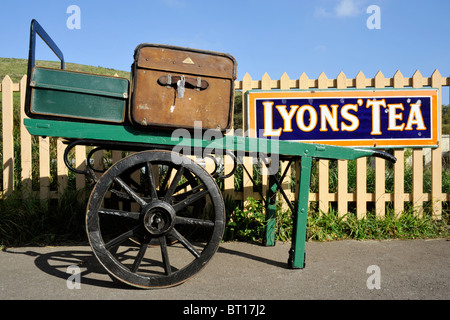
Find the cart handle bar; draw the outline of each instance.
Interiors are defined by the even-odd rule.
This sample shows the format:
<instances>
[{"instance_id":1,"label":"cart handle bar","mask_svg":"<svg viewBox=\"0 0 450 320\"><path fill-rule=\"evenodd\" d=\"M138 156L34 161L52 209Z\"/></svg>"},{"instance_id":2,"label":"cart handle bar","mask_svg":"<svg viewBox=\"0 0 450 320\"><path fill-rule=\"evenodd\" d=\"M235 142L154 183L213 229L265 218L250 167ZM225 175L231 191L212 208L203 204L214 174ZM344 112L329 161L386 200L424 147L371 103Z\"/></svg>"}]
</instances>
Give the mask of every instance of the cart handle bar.
<instances>
[{"instance_id":1,"label":"cart handle bar","mask_svg":"<svg viewBox=\"0 0 450 320\"><path fill-rule=\"evenodd\" d=\"M373 156L375 157L379 157L392 162L395 163L396 163L397 159L392 155L386 152L378 151L379 150L374 150L373 152Z\"/></svg>"},{"instance_id":2,"label":"cart handle bar","mask_svg":"<svg viewBox=\"0 0 450 320\"><path fill-rule=\"evenodd\" d=\"M34 19L32 19L30 29L30 34L29 51L28 58L27 81L26 96L25 103L26 107L25 110L27 110L31 103L31 89L30 85L32 72L35 65L35 57L36 37L37 33L41 38L49 47L55 54L61 62L61 69L65 69L65 62L64 57L62 52L51 38L38 22Z\"/></svg>"},{"instance_id":3,"label":"cart handle bar","mask_svg":"<svg viewBox=\"0 0 450 320\"><path fill-rule=\"evenodd\" d=\"M59 59L61 62L61 69L65 69L65 63L63 53L47 33L37 21L34 18L31 22L30 31L30 38L29 51L28 62L28 66L27 75L30 80L31 72L35 65L35 56L36 36L36 32L40 36L42 40L46 43Z\"/></svg>"}]
</instances>

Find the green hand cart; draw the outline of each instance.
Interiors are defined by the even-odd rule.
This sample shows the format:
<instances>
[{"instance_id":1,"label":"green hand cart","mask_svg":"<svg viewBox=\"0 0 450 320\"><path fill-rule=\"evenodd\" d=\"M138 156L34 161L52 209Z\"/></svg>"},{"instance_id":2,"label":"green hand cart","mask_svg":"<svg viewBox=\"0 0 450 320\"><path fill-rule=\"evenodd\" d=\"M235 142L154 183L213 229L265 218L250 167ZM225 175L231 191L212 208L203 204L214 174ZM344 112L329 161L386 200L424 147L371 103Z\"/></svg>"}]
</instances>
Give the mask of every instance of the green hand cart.
<instances>
[{"instance_id":1,"label":"green hand cart","mask_svg":"<svg viewBox=\"0 0 450 320\"><path fill-rule=\"evenodd\" d=\"M126 122L120 123L120 110L128 98L126 88L119 81L111 91L105 83L112 79L99 80L100 92L86 86L79 91L83 85L58 78L52 82L39 80L39 75L46 79L54 77L37 72L34 66L34 45L37 32L61 60L61 70L65 67L62 53L38 23L34 19L31 25L30 48L26 108L31 118L23 120L30 135L63 138L67 143L64 159L69 169L80 174L84 174L95 182L87 207L86 216L87 235L94 254L100 263L111 275L130 285L143 288L161 288L173 286L184 282L203 268L218 249L225 230L225 207L221 192L215 180L230 177L242 155L262 155L266 165L271 165L267 159L278 157L282 161L299 162L300 171L295 204L289 201L280 186L285 174L272 174L266 203L268 217L272 217L274 210L273 196L278 190L282 193L292 212L294 230L288 263L291 268L303 268L305 264L305 240L312 159L339 159L352 160L362 157L375 156L395 161L391 155L379 151L285 141L278 141L229 135L219 135L212 139L176 136L172 130L144 130ZM58 98L62 91L78 94L75 98L64 100L68 104L82 103L82 99L100 95L102 99L96 102L97 111L76 109L72 119L32 111L33 90L40 86L45 91L40 97L41 101L49 103ZM97 150L110 150L133 151L131 155L116 162L97 179L95 172L100 170L91 166L90 158ZM225 175L219 172L217 160L214 173L209 173L199 164L190 157L189 153L214 159L218 154L231 157L234 163L232 172ZM87 157L86 169L73 168L68 158L69 151L78 145L94 147ZM112 120L101 122L95 117L108 108L109 104L114 104L115 115ZM265 239L265 244L272 245L274 235L269 226ZM89 113L89 118L83 118L83 112Z\"/></svg>"}]
</instances>

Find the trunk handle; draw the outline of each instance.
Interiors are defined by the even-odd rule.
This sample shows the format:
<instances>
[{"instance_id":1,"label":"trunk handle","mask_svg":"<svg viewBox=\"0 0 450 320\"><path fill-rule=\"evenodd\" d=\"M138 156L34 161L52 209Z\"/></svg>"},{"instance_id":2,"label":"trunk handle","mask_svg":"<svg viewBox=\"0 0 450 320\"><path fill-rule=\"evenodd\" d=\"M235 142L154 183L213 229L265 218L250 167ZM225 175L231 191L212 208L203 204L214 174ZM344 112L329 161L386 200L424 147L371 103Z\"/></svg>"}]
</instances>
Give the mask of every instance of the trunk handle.
<instances>
[{"instance_id":1,"label":"trunk handle","mask_svg":"<svg viewBox=\"0 0 450 320\"><path fill-rule=\"evenodd\" d=\"M185 84L185 88L191 89L195 89L198 91L205 90L209 87L209 83L205 80L202 80L201 77L194 78L190 77L184 77ZM157 80L158 84L162 86L166 86L168 88L175 87L177 86L177 82L181 80L183 76L172 76L171 74L167 74L169 75L162 76Z\"/></svg>"}]
</instances>

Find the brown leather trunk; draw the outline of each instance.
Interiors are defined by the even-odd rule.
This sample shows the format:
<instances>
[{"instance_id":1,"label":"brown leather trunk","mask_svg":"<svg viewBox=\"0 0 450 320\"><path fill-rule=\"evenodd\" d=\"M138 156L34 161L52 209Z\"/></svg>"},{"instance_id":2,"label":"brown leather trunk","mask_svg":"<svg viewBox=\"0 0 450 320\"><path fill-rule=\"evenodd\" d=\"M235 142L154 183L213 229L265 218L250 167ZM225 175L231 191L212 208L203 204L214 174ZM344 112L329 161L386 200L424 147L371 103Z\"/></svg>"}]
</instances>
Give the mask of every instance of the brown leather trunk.
<instances>
[{"instance_id":1,"label":"brown leather trunk","mask_svg":"<svg viewBox=\"0 0 450 320\"><path fill-rule=\"evenodd\" d=\"M132 68L132 87L129 115L130 120L133 124L141 127L174 129L179 128L194 129L194 121L201 121L202 129L215 129L223 131L229 128L232 122L234 95L234 81L236 77L236 60L230 55L221 53L185 48L152 44L141 44L135 49L134 62Z\"/></svg>"}]
</instances>

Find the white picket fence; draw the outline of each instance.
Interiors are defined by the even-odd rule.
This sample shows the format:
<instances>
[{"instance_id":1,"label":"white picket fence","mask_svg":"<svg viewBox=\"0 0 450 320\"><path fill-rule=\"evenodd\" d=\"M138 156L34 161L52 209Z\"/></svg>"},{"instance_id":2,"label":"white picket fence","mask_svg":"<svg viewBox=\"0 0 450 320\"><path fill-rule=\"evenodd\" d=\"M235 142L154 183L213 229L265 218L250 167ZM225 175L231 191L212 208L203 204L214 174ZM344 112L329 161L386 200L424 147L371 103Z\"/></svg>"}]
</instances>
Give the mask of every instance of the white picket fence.
<instances>
[{"instance_id":1,"label":"white picket fence","mask_svg":"<svg viewBox=\"0 0 450 320\"><path fill-rule=\"evenodd\" d=\"M411 193L405 192L405 149L394 149L394 155L398 160L394 167L394 189L392 193L386 193L386 160L375 158L375 192L367 193L367 162L364 158L356 160L357 181L355 193L348 190L348 162L338 160L337 165L337 190L332 192L329 188L330 160L318 160L318 191L310 193L309 201L317 201L320 210L327 213L332 202L337 202L337 209L340 214L348 213L350 202L356 203L356 215L361 218L366 216L368 204L373 202L377 216L385 216L386 203L392 203L396 214L403 213L406 202L411 202L421 216L424 202L431 202L433 218L440 219L442 215L442 203L450 200L450 190L442 191L443 162L442 146L431 150L431 190L424 193L424 149L412 149L413 188ZM2 81L0 85L2 113L2 146L1 155L3 167L1 193L4 197L12 193L19 179L24 190L31 190L33 178L38 180L40 198L45 199L58 197L68 185L68 172L63 160L65 146L61 140L38 137L39 148L33 154L32 150L33 139L23 125L26 76L21 79L19 83L13 83L8 75ZM323 73L316 79L310 79L303 73L299 79L290 79L286 73L278 80L272 80L267 73L259 80L254 80L247 73L241 81L235 81L235 89L244 92L254 89L270 90L277 89L288 90L292 89L363 88L384 88L389 87L398 88L411 87L415 88L430 87L441 89L445 86L450 86L450 77L442 77L437 70L429 77L423 77L418 70L411 78L405 78L399 71L391 78L387 78L379 71L374 78L366 78L361 71L354 79L348 79L342 71L335 79L330 79ZM248 176L243 174L243 191L234 190L234 178L229 178L224 181L224 193L230 195L235 199L244 201L249 197L260 199L259 193L254 190L252 182ZM20 148L20 159L15 159L14 145L14 112L19 116L20 143L16 143L16 148ZM74 162L75 167L83 167L86 157L86 147L80 146L75 148ZM84 176L76 175L76 188L83 188L86 182ZM294 195L287 181L282 185L289 198L294 201ZM245 158L244 162L251 175L253 174L252 158ZM117 151L112 153L113 162L121 158L123 153ZM263 175L262 191L267 191L267 176ZM57 179L57 188L51 191L50 182ZM38 169L38 176L33 177L33 165L35 161L34 170ZM51 172L51 165L56 163L56 170ZM243 124L247 123L245 114L243 114ZM15 105L21 110L14 110ZM15 167L20 166L20 173ZM16 98L19 102L14 104ZM52 143L57 145L51 147Z\"/></svg>"}]
</instances>

